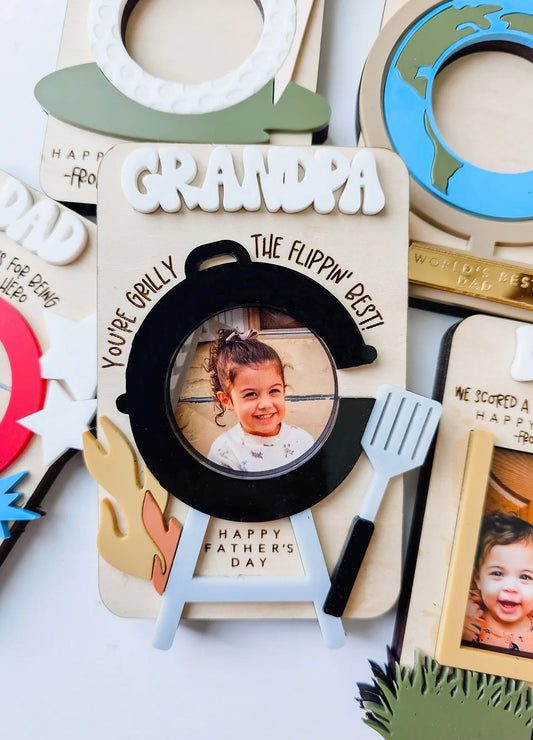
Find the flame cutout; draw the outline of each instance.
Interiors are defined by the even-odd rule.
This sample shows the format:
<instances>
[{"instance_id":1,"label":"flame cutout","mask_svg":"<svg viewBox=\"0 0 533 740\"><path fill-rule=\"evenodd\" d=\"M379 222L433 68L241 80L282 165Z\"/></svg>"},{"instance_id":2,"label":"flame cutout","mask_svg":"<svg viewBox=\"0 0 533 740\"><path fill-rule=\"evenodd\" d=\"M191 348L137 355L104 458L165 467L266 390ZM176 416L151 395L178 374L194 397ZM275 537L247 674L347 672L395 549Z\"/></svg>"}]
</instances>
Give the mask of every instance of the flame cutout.
<instances>
[{"instance_id":1,"label":"flame cutout","mask_svg":"<svg viewBox=\"0 0 533 740\"><path fill-rule=\"evenodd\" d=\"M160 485L148 469L144 467L144 485L140 483L138 466L135 454L128 440L118 428L106 417L100 417L99 421L108 441L108 453L92 433L86 432L83 436L83 453L86 466L93 477L115 499L103 498L100 507L100 523L97 540L98 549L102 557L114 567L124 572L147 580L151 580L154 561L154 556L158 556L161 564L166 564L165 556L151 538L144 525L142 511L144 498L148 489L161 512L165 509L168 499L168 494ZM120 511L126 523L120 527L118 515Z\"/></svg>"},{"instance_id":2,"label":"flame cutout","mask_svg":"<svg viewBox=\"0 0 533 740\"><path fill-rule=\"evenodd\" d=\"M153 585L157 592L162 595L165 589L182 529L181 524L174 518L170 518L167 525L164 518L163 513L149 490L147 490L143 501L142 514L145 527L154 542L160 549L163 554L165 561L164 563L158 555L154 555L152 578Z\"/></svg>"}]
</instances>

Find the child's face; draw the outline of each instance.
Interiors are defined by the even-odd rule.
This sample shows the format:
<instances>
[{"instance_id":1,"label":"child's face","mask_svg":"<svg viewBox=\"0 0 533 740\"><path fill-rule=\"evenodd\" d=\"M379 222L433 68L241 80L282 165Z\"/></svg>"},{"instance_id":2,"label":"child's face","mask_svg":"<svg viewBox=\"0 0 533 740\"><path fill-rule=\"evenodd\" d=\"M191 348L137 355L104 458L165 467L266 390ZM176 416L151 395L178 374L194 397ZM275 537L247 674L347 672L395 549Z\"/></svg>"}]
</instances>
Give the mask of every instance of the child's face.
<instances>
[{"instance_id":1,"label":"child's face","mask_svg":"<svg viewBox=\"0 0 533 740\"><path fill-rule=\"evenodd\" d=\"M235 411L243 429L247 433L262 436L273 436L277 434L285 415L285 388L277 363L273 362L266 362L259 365L244 366L239 369L229 393L221 392L216 393L219 399L229 410Z\"/></svg>"},{"instance_id":2,"label":"child's face","mask_svg":"<svg viewBox=\"0 0 533 740\"><path fill-rule=\"evenodd\" d=\"M497 545L491 548L482 562L476 580L476 584L480 590L483 602L493 618L508 630L525 618L533 609L533 542L518 542L508 545Z\"/></svg>"}]
</instances>

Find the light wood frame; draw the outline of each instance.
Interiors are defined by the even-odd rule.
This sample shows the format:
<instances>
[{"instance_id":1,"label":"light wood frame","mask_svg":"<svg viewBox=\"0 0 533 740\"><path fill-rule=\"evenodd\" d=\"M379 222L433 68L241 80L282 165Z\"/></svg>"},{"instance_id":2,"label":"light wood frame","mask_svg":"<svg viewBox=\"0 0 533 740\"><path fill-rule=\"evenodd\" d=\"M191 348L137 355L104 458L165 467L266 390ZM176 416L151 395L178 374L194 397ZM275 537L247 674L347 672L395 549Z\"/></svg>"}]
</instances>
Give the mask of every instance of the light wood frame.
<instances>
[{"instance_id":1,"label":"light wood frame","mask_svg":"<svg viewBox=\"0 0 533 740\"><path fill-rule=\"evenodd\" d=\"M436 659L442 664L497 675L502 675L521 680L531 680L533 676L533 656L517 655L507 652L500 652L498 648L484 649L478 647L463 645L461 640L477 545L477 536L483 514L494 446L494 438L492 433L478 429L470 432L458 517L449 569L448 579L436 647Z\"/></svg>"}]
</instances>

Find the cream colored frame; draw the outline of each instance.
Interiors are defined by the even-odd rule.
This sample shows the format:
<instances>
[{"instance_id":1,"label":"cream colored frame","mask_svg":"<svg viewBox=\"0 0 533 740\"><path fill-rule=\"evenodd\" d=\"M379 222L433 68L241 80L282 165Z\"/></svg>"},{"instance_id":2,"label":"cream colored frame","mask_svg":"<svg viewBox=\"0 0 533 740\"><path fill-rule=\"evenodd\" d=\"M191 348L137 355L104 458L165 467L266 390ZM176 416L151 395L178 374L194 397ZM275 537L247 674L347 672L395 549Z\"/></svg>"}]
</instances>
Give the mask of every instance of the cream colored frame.
<instances>
[{"instance_id":1,"label":"cream colored frame","mask_svg":"<svg viewBox=\"0 0 533 740\"><path fill-rule=\"evenodd\" d=\"M436 658L440 664L532 682L533 678L533 658L470 647L460 644L477 545L477 538L483 513L494 445L494 437L490 432L473 429L470 433L457 521L436 647Z\"/></svg>"}]
</instances>

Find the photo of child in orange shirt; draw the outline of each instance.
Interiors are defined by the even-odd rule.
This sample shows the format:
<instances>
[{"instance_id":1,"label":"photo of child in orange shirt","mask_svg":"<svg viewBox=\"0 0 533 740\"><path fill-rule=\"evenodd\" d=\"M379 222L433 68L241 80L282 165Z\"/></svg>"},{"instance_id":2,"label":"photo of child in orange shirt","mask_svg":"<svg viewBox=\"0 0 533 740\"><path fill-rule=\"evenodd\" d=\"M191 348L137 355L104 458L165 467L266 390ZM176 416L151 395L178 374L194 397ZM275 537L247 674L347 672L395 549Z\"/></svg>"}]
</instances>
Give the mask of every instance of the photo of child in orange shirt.
<instances>
[{"instance_id":1,"label":"photo of child in orange shirt","mask_svg":"<svg viewBox=\"0 0 533 740\"><path fill-rule=\"evenodd\" d=\"M475 562L472 589L469 596L462 637L462 644L500 648L533 654L533 525L515 515L495 510L483 516Z\"/></svg>"}]
</instances>

